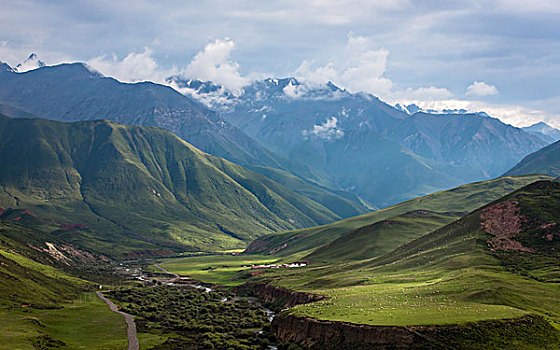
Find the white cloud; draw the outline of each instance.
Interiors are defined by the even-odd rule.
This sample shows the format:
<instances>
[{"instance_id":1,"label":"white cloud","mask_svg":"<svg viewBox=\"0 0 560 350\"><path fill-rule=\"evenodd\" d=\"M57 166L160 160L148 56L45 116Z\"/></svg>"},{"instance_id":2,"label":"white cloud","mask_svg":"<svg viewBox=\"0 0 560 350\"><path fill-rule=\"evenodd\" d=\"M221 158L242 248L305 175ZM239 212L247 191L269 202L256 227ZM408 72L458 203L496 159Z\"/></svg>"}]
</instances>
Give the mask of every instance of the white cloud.
<instances>
[{"instance_id":1,"label":"white cloud","mask_svg":"<svg viewBox=\"0 0 560 350\"><path fill-rule=\"evenodd\" d=\"M287 96L291 98L297 99L318 100L334 100L342 97L346 94L338 90L333 90L329 87L328 87L323 83L318 83L307 81L303 83L301 82L295 83L291 81L283 88L283 93Z\"/></svg>"},{"instance_id":2,"label":"white cloud","mask_svg":"<svg viewBox=\"0 0 560 350\"><path fill-rule=\"evenodd\" d=\"M306 90L305 85L295 85L291 83L293 82L289 82L283 89L284 94L292 98L298 98L305 94Z\"/></svg>"},{"instance_id":3,"label":"white cloud","mask_svg":"<svg viewBox=\"0 0 560 350\"><path fill-rule=\"evenodd\" d=\"M233 91L238 91L250 82L247 78L242 76L239 72L239 64L230 60L230 55L235 46L233 41L227 38L223 40L218 39L207 44L203 50L196 55L185 69L180 74L183 78L190 79L198 79L204 81L211 81Z\"/></svg>"},{"instance_id":4,"label":"white cloud","mask_svg":"<svg viewBox=\"0 0 560 350\"><path fill-rule=\"evenodd\" d=\"M108 58L104 55L96 57L87 61L87 64L91 66L103 74L125 82L133 82L149 80L159 83L164 82L165 78L177 72L175 68L167 69L162 69L152 56L152 50L146 46L143 52L131 52L120 61L117 56L113 54L111 58Z\"/></svg>"},{"instance_id":5,"label":"white cloud","mask_svg":"<svg viewBox=\"0 0 560 350\"><path fill-rule=\"evenodd\" d=\"M338 122L337 118L333 116L329 119L328 119L323 123L319 125L314 125L311 130L303 130L302 133L304 136L308 136L312 135L318 137L318 138L327 140L336 139L343 137L345 133L340 129L336 127Z\"/></svg>"},{"instance_id":6,"label":"white cloud","mask_svg":"<svg viewBox=\"0 0 560 350\"><path fill-rule=\"evenodd\" d=\"M179 72L175 66L169 69L162 68L153 56L153 52L149 47L145 47L143 52L132 52L120 60L114 53L111 57L101 55L85 62L106 76L114 77L120 81L133 82L148 80L159 83L166 84L165 79L173 75L179 74L184 79L199 79L205 81L211 81L233 91L238 91L244 86L251 82L248 78L241 76L238 63L230 61L230 54L235 45L231 39L216 40L207 44L203 50L197 53L187 66ZM172 87L176 88L172 83Z\"/></svg>"},{"instance_id":7,"label":"white cloud","mask_svg":"<svg viewBox=\"0 0 560 350\"><path fill-rule=\"evenodd\" d=\"M335 64L331 62L325 65L316 68L312 68L314 61L304 60L294 73L295 77L308 83L312 83L321 84L330 81L338 83L339 73L337 69L335 68Z\"/></svg>"},{"instance_id":8,"label":"white cloud","mask_svg":"<svg viewBox=\"0 0 560 350\"><path fill-rule=\"evenodd\" d=\"M489 96L498 94L498 91L496 87L492 85L488 84L484 82L474 81L472 84L467 87L466 94L468 96Z\"/></svg>"},{"instance_id":9,"label":"white cloud","mask_svg":"<svg viewBox=\"0 0 560 350\"><path fill-rule=\"evenodd\" d=\"M389 51L383 48L376 50L374 41L370 38L350 34L343 54L324 65L313 68L314 61L303 61L293 75L307 83L320 84L331 81L337 85L347 89L351 92L366 92L388 100L406 99L437 100L452 98L453 94L448 89L434 86L415 88L395 89L392 81L384 75L386 70Z\"/></svg>"},{"instance_id":10,"label":"white cloud","mask_svg":"<svg viewBox=\"0 0 560 350\"><path fill-rule=\"evenodd\" d=\"M196 90L192 88L179 86L175 81L166 82L170 87L178 91L184 95L189 96L205 105L210 108L215 110L222 111L227 111L230 107L236 103L235 99L228 98L227 91L222 87L221 87L215 91L207 93L200 93Z\"/></svg>"},{"instance_id":11,"label":"white cloud","mask_svg":"<svg viewBox=\"0 0 560 350\"><path fill-rule=\"evenodd\" d=\"M23 57L22 53L15 50L9 45L8 41L4 40L0 40L0 61L5 62L12 66L15 66L19 60Z\"/></svg>"},{"instance_id":12,"label":"white cloud","mask_svg":"<svg viewBox=\"0 0 560 350\"><path fill-rule=\"evenodd\" d=\"M453 95L448 89L432 86L428 87L421 87L416 89L410 88L400 91L394 93L393 98L397 96L404 99L409 99L418 100L431 101L451 98Z\"/></svg>"},{"instance_id":13,"label":"white cloud","mask_svg":"<svg viewBox=\"0 0 560 350\"><path fill-rule=\"evenodd\" d=\"M371 39L361 36L356 36L352 34L348 36L348 41L346 47L342 56L335 58L334 62L330 62L323 66L312 68L314 61L304 61L295 72L295 76L300 79L316 83L323 83L327 81L331 81L338 85L342 86L352 92L367 92L379 95L389 93L393 85L391 81L383 76L386 69L387 59L389 52L385 49L375 49L375 45Z\"/></svg>"}]
</instances>

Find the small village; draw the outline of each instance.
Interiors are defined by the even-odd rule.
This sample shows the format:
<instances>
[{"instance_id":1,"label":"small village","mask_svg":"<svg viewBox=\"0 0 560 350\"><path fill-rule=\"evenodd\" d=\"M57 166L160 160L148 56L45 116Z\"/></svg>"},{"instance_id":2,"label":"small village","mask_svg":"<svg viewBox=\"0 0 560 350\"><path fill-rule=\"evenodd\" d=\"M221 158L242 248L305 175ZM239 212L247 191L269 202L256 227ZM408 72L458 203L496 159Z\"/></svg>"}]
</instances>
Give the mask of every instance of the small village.
<instances>
[{"instance_id":1,"label":"small village","mask_svg":"<svg viewBox=\"0 0 560 350\"><path fill-rule=\"evenodd\" d=\"M268 269L289 268L296 268L308 266L306 262L292 262L294 263L277 264L273 264L265 265L267 264L255 265L246 265L242 267L249 267L252 269Z\"/></svg>"}]
</instances>

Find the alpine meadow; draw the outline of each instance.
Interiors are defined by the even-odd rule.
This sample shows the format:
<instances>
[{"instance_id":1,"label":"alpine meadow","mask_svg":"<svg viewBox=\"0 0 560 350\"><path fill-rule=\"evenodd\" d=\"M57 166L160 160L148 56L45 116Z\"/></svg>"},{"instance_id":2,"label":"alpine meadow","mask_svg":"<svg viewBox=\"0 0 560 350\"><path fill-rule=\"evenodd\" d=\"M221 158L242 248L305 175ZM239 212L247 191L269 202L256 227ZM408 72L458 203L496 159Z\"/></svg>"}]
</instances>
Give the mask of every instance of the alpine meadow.
<instances>
[{"instance_id":1,"label":"alpine meadow","mask_svg":"<svg viewBox=\"0 0 560 350\"><path fill-rule=\"evenodd\" d=\"M133 350L210 349L223 350L560 349L560 82L560 5L549 1L458 1L450 3L417 0L276 2L211 0L207 2L63 1L55 3L27 0L3 3L0 22L0 350L43 350L54 349Z\"/></svg>"}]
</instances>

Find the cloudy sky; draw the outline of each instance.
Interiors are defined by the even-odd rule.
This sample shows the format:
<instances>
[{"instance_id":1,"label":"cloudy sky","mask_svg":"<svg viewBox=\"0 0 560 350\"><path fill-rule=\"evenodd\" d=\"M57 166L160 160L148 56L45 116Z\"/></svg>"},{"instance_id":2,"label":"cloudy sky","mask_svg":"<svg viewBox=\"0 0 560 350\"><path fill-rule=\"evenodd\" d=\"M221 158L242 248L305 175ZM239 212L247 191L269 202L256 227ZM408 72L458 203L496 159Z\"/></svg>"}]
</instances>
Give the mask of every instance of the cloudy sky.
<instances>
[{"instance_id":1,"label":"cloudy sky","mask_svg":"<svg viewBox=\"0 0 560 350\"><path fill-rule=\"evenodd\" d=\"M483 0L461 1L373 0L243 1L157 1L3 0L0 16L0 60L15 66L33 51L48 64L77 61L87 62L103 73L125 81L152 80L160 82L171 74L216 81L233 90L239 89L252 80L269 76L281 77L294 76L313 82L331 81L352 91L367 91L389 102L415 102L422 106L434 108L464 108L476 111L483 110L509 123L523 126L542 119L560 128L560 3L556 0Z\"/></svg>"}]
</instances>

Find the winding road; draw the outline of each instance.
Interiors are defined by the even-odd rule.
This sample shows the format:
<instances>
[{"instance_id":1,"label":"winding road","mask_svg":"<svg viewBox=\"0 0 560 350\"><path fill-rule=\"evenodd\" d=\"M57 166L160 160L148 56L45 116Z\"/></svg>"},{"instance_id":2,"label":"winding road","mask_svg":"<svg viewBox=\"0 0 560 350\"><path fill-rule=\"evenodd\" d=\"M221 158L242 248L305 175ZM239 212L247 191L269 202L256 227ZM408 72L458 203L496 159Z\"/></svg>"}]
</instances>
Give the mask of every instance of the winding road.
<instances>
[{"instance_id":1,"label":"winding road","mask_svg":"<svg viewBox=\"0 0 560 350\"><path fill-rule=\"evenodd\" d=\"M97 291L96 294L101 300L108 304L111 311L121 314L125 319L127 326L128 350L139 350L139 344L137 336L136 326L134 322L134 317L127 313L118 310L117 306L110 300L104 296L101 292Z\"/></svg>"}]
</instances>

